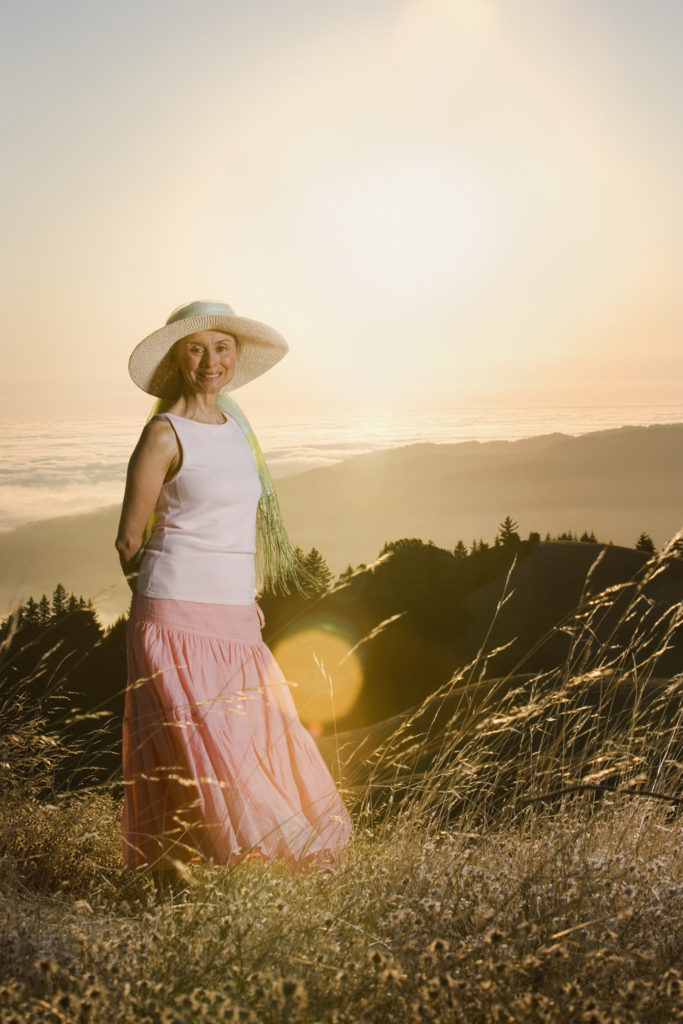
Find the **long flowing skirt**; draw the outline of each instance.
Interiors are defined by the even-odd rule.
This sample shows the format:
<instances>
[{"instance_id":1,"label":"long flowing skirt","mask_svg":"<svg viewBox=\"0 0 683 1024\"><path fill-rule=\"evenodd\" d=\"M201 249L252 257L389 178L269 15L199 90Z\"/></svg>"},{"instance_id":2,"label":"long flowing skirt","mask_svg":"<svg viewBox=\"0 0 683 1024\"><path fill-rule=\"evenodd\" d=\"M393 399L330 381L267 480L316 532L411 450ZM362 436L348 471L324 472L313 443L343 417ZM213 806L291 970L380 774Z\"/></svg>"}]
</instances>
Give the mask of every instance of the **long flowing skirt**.
<instances>
[{"instance_id":1,"label":"long flowing skirt","mask_svg":"<svg viewBox=\"0 0 683 1024\"><path fill-rule=\"evenodd\" d=\"M123 731L123 770L125 791L122 825L124 856L127 867L153 869L168 867L175 861L207 861L229 864L251 855L264 861L283 860L291 870L335 866L352 830L351 818L314 741L299 720L288 684L268 647L262 642L256 606L221 605L153 598L135 594L128 625L128 676Z\"/></svg>"}]
</instances>

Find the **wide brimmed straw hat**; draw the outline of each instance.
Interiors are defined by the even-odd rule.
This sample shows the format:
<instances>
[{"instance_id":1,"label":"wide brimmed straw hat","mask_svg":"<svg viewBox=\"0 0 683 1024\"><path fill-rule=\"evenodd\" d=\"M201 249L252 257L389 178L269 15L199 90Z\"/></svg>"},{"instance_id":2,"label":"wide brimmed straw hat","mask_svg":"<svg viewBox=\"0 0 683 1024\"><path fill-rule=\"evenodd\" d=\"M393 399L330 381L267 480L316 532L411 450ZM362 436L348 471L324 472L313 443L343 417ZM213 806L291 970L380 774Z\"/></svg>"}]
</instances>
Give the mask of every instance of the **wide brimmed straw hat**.
<instances>
[{"instance_id":1,"label":"wide brimmed straw hat","mask_svg":"<svg viewBox=\"0 0 683 1024\"><path fill-rule=\"evenodd\" d=\"M162 398L173 399L178 394L178 376L176 367L170 357L171 350L177 341L193 333L205 330L220 330L235 336L240 344L236 369L232 379L221 391L232 391L264 373L278 362L288 351L288 344L276 330L260 322L238 316L229 305L215 301L194 301L177 308L171 313L164 326L146 337L134 348L129 360L129 373L136 385L149 394Z\"/></svg>"}]
</instances>

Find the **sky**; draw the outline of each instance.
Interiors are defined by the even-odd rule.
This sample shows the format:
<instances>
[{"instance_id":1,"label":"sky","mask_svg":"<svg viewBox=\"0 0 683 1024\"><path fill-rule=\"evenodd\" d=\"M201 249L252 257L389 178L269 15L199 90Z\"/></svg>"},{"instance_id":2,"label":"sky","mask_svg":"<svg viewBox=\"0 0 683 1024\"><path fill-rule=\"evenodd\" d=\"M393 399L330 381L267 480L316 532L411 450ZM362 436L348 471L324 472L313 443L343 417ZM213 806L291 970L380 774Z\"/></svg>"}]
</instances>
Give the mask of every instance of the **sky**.
<instances>
[{"instance_id":1,"label":"sky","mask_svg":"<svg viewBox=\"0 0 683 1024\"><path fill-rule=\"evenodd\" d=\"M681 242L683 235L683 5L665 0L315 0L182 0L121 0L113 5L74 0L0 0L0 132L2 253L0 257L3 363L0 391L4 416L93 417L146 416L151 402L127 377L127 359L136 342L162 325L174 307L198 298L225 300L239 313L275 326L291 343L287 359L236 395L249 413L328 410L360 403L522 406L671 403L683 393Z\"/></svg>"}]
</instances>

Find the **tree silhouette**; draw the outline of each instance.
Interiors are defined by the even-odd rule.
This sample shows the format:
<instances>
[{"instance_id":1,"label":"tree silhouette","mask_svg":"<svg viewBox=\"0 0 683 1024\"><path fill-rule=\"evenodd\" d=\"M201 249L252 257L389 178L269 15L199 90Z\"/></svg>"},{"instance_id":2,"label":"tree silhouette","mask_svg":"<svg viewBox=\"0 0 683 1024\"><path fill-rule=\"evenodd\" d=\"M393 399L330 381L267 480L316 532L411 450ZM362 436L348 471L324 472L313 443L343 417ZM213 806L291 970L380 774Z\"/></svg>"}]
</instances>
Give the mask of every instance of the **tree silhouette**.
<instances>
[{"instance_id":1,"label":"tree silhouette","mask_svg":"<svg viewBox=\"0 0 683 1024\"><path fill-rule=\"evenodd\" d=\"M31 595L19 611L19 625L36 625L39 621L39 606Z\"/></svg>"},{"instance_id":2,"label":"tree silhouette","mask_svg":"<svg viewBox=\"0 0 683 1024\"><path fill-rule=\"evenodd\" d=\"M593 531L590 532L584 531L580 538L580 541L586 543L597 543L597 539Z\"/></svg>"},{"instance_id":3,"label":"tree silhouette","mask_svg":"<svg viewBox=\"0 0 683 1024\"><path fill-rule=\"evenodd\" d=\"M395 541L385 543L380 552L380 557L389 554L401 551L412 550L420 550L425 546L425 542L418 538L402 538ZM433 544L433 542L428 543Z\"/></svg>"},{"instance_id":4,"label":"tree silhouette","mask_svg":"<svg viewBox=\"0 0 683 1024\"><path fill-rule=\"evenodd\" d=\"M635 546L637 551L638 550L650 553L655 553L655 546L653 541L649 534L642 531Z\"/></svg>"},{"instance_id":5,"label":"tree silhouette","mask_svg":"<svg viewBox=\"0 0 683 1024\"><path fill-rule=\"evenodd\" d=\"M321 553L314 547L313 547L303 561L305 567L316 583L316 590L318 593L327 590L332 582L334 577Z\"/></svg>"},{"instance_id":6,"label":"tree silhouette","mask_svg":"<svg viewBox=\"0 0 683 1024\"><path fill-rule=\"evenodd\" d=\"M466 546L462 540L459 540L455 546L454 551L454 556L459 560L466 559L468 555L468 551Z\"/></svg>"},{"instance_id":7,"label":"tree silhouette","mask_svg":"<svg viewBox=\"0 0 683 1024\"><path fill-rule=\"evenodd\" d=\"M501 544L506 547L517 546L521 540L518 530L520 525L508 515L499 526L499 531L496 540L496 544Z\"/></svg>"},{"instance_id":8,"label":"tree silhouette","mask_svg":"<svg viewBox=\"0 0 683 1024\"><path fill-rule=\"evenodd\" d=\"M39 602L37 611L38 621L41 626L45 626L49 625L51 618L51 607L47 596L44 592Z\"/></svg>"},{"instance_id":9,"label":"tree silhouette","mask_svg":"<svg viewBox=\"0 0 683 1024\"><path fill-rule=\"evenodd\" d=\"M67 614L68 608L68 595L63 585L59 582L56 586L52 596L51 608L52 616L52 620L55 621Z\"/></svg>"}]
</instances>

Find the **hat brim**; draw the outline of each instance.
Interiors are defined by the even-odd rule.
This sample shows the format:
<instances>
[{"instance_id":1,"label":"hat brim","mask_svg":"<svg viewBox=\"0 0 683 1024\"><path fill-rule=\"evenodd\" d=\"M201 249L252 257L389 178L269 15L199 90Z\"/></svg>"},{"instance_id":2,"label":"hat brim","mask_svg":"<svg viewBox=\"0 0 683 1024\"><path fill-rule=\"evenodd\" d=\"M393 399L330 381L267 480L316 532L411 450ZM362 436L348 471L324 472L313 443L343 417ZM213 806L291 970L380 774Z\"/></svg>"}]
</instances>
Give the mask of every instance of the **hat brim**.
<instances>
[{"instance_id":1,"label":"hat brim","mask_svg":"<svg viewBox=\"0 0 683 1024\"><path fill-rule=\"evenodd\" d=\"M187 336L203 330L220 330L235 336L239 343L239 353L237 365L233 379L220 391L227 392L240 387L264 373L278 362L288 351L288 344L276 330L258 321L242 317L217 314L207 314L178 320L168 324L144 338L131 353L128 366L130 375L135 384L148 394L161 398L172 399L177 396L177 370L170 357L171 349L176 342Z\"/></svg>"}]
</instances>

